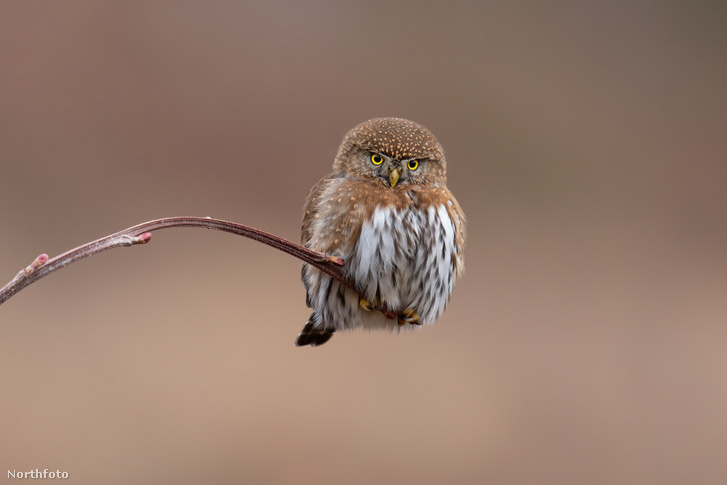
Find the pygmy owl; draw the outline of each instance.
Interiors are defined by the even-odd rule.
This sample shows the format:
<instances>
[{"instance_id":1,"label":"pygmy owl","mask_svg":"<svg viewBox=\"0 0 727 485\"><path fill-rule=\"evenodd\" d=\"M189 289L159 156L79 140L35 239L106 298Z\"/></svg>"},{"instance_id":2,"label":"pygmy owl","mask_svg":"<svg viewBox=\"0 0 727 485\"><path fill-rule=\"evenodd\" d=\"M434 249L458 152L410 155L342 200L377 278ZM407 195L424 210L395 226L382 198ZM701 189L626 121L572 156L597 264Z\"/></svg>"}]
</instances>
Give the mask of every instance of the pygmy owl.
<instances>
[{"instance_id":1,"label":"pygmy owl","mask_svg":"<svg viewBox=\"0 0 727 485\"><path fill-rule=\"evenodd\" d=\"M307 305L314 310L296 341L296 345L320 345L328 341L335 331L362 327L368 329L391 329L432 324L444 311L456 280L464 271L465 218L461 208L446 185L446 164L442 147L431 132L417 123L400 118L378 118L359 124L345 136L333 164L333 173L319 181L311 190L305 204L301 238L303 246L344 259L343 274L357 286L356 292L309 265L303 265L302 278L307 294Z\"/></svg>"}]
</instances>

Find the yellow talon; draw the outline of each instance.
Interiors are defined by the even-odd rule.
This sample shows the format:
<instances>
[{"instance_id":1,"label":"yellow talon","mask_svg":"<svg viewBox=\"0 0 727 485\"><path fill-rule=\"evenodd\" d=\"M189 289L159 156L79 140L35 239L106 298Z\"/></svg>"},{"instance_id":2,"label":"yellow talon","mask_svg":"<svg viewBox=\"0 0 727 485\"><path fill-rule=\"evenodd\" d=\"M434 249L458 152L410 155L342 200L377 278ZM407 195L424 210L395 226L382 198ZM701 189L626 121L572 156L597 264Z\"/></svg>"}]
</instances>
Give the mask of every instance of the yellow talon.
<instances>
[{"instance_id":1,"label":"yellow talon","mask_svg":"<svg viewBox=\"0 0 727 485\"><path fill-rule=\"evenodd\" d=\"M420 325L419 316L414 309L409 308L402 313L398 315L398 322L400 326L401 326L407 323L414 325Z\"/></svg>"},{"instance_id":2,"label":"yellow talon","mask_svg":"<svg viewBox=\"0 0 727 485\"><path fill-rule=\"evenodd\" d=\"M360 297L359 300L359 305L363 310L371 312L377 310L377 306L378 306L375 302L373 303L370 302L365 299Z\"/></svg>"}]
</instances>

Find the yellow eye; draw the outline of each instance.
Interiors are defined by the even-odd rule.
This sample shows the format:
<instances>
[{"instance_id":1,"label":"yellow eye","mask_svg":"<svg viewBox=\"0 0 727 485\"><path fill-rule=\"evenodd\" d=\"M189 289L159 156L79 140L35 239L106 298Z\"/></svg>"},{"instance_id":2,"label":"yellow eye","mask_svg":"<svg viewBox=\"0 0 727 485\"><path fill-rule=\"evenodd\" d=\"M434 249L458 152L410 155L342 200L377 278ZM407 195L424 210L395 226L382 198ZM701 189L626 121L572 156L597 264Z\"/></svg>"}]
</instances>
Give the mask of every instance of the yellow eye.
<instances>
[{"instance_id":1,"label":"yellow eye","mask_svg":"<svg viewBox=\"0 0 727 485\"><path fill-rule=\"evenodd\" d=\"M375 153L371 155L371 162L375 165L379 165L383 163L383 157L380 155Z\"/></svg>"},{"instance_id":2,"label":"yellow eye","mask_svg":"<svg viewBox=\"0 0 727 485\"><path fill-rule=\"evenodd\" d=\"M419 162L416 160L409 160L407 164L408 168L413 171L417 169L419 165Z\"/></svg>"}]
</instances>

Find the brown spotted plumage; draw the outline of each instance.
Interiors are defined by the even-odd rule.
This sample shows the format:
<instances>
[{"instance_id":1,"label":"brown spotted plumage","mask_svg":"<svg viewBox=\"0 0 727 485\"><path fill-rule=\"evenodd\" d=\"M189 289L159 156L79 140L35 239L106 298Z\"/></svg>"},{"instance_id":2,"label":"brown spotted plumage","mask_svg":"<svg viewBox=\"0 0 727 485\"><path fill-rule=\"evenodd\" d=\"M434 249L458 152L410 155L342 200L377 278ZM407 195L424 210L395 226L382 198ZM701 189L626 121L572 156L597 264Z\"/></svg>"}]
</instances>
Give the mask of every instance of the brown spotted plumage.
<instances>
[{"instance_id":1,"label":"brown spotted plumage","mask_svg":"<svg viewBox=\"0 0 727 485\"><path fill-rule=\"evenodd\" d=\"M356 283L357 293L308 265L303 265L302 278L306 289L307 303L314 311L297 339L296 345L320 345L329 340L335 331L359 327L396 329L405 327L431 324L443 312L456 280L464 271L465 218L460 206L446 186L446 162L440 144L426 128L411 121L397 118L380 118L367 121L353 128L344 138L333 165L333 173L321 180L311 189L305 204L301 238L302 244L315 250L343 258L345 275Z\"/></svg>"}]
</instances>

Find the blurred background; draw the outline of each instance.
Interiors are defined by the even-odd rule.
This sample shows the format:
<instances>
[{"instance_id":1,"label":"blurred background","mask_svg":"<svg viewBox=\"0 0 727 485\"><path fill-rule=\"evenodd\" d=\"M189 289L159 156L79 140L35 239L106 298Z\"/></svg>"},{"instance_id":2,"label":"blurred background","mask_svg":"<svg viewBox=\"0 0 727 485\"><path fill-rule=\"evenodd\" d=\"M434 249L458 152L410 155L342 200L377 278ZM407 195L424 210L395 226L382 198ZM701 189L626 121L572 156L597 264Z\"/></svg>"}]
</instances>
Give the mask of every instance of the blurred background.
<instances>
[{"instance_id":1,"label":"blurred background","mask_svg":"<svg viewBox=\"0 0 727 485\"><path fill-rule=\"evenodd\" d=\"M449 185L469 217L467 271L442 318L432 327L413 332L340 334L321 348L297 348L292 344L308 315L297 260L251 241L218 232L182 228L157 232L149 245L111 251L70 266L25 289L0 308L0 470L61 469L76 483L281 483L714 484L727 482L727 12L725 2L643 1L638 2L314 1L69 1L59 2L3 2L0 8L0 285L43 252L52 255L155 217L190 215L232 219L297 241L303 201L310 187L327 173L346 130L371 117L396 116L414 119L434 132L448 153Z\"/></svg>"}]
</instances>

